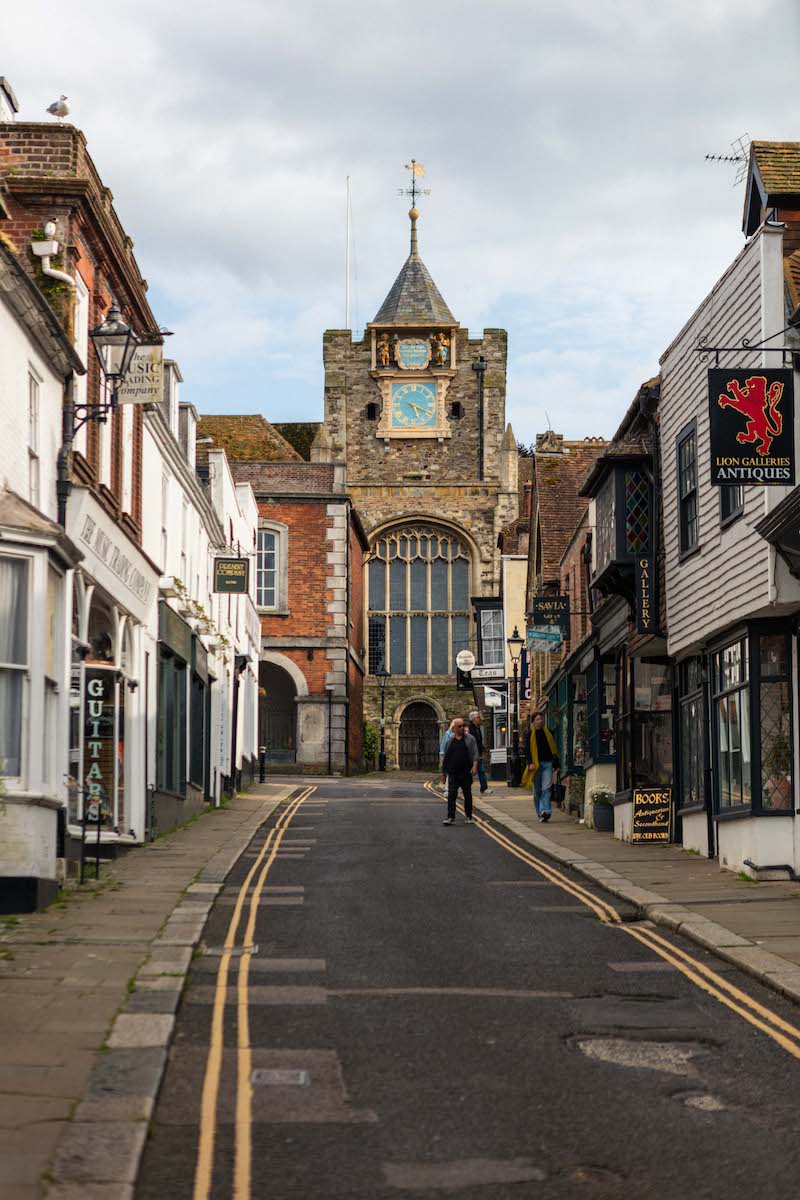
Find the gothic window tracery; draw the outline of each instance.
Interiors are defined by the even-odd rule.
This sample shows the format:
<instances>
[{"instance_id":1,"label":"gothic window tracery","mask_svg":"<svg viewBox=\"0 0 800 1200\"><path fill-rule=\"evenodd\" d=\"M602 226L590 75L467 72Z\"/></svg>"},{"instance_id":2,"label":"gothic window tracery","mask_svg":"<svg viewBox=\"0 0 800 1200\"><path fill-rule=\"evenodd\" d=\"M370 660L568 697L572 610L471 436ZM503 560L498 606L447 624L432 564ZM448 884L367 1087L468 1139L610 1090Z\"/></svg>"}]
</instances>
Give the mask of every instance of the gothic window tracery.
<instances>
[{"instance_id":1,"label":"gothic window tracery","mask_svg":"<svg viewBox=\"0 0 800 1200\"><path fill-rule=\"evenodd\" d=\"M469 626L470 559L468 550L455 534L426 524L401 527L381 536L375 545L368 569L368 626L369 672L384 668L394 675L452 675L455 671L455 657L460 650L468 648Z\"/></svg>"}]
</instances>

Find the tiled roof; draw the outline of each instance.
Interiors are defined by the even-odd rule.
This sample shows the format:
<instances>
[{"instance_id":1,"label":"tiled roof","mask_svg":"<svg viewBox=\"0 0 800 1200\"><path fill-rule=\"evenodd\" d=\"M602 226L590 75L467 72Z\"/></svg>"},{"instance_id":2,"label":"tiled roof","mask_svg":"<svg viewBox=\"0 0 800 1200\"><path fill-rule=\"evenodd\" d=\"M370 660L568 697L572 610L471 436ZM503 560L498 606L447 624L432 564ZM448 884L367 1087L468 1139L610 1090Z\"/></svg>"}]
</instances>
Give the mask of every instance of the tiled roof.
<instances>
[{"instance_id":1,"label":"tiled roof","mask_svg":"<svg viewBox=\"0 0 800 1200\"><path fill-rule=\"evenodd\" d=\"M210 447L224 450L230 461L244 461L273 462L302 460L302 456L263 416L256 414L240 415L201 415L198 424L198 440L210 436L213 440L213 446L198 445L198 458L201 462Z\"/></svg>"},{"instance_id":2,"label":"tiled roof","mask_svg":"<svg viewBox=\"0 0 800 1200\"><path fill-rule=\"evenodd\" d=\"M298 452L305 461L310 461L310 453L312 444L317 433L321 426L321 422L294 422L292 423L273 423L272 427Z\"/></svg>"},{"instance_id":3,"label":"tiled roof","mask_svg":"<svg viewBox=\"0 0 800 1200\"><path fill-rule=\"evenodd\" d=\"M542 575L545 580L558 579L560 560L566 546L573 534L578 521L589 501L578 493L588 470L607 446L601 438L589 441L563 441L564 453L537 453L535 465L537 506L541 533L542 553Z\"/></svg>"},{"instance_id":4,"label":"tiled roof","mask_svg":"<svg viewBox=\"0 0 800 1200\"><path fill-rule=\"evenodd\" d=\"M774 195L783 194L800 194L800 142L778 142L752 141L751 152L759 171L760 176L768 194Z\"/></svg>"},{"instance_id":5,"label":"tiled roof","mask_svg":"<svg viewBox=\"0 0 800 1200\"><path fill-rule=\"evenodd\" d=\"M800 250L796 250L784 259L784 275L785 281L793 307L796 310L800 304Z\"/></svg>"},{"instance_id":6,"label":"tiled roof","mask_svg":"<svg viewBox=\"0 0 800 1200\"><path fill-rule=\"evenodd\" d=\"M455 320L418 253L417 247L415 221L412 221L411 252L372 323L390 325L419 323L423 324L440 323L448 325L457 325Z\"/></svg>"}]
</instances>

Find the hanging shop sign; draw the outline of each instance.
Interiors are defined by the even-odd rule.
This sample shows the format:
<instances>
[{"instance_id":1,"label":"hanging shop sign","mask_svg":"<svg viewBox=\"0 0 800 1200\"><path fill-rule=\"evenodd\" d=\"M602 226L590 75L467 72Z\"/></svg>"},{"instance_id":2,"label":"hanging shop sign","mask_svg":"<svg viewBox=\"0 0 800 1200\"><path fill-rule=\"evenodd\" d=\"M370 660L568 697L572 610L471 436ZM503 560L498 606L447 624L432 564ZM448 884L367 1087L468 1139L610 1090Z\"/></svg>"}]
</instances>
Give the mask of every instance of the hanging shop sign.
<instances>
[{"instance_id":1,"label":"hanging shop sign","mask_svg":"<svg viewBox=\"0 0 800 1200\"><path fill-rule=\"evenodd\" d=\"M473 682L503 681L505 677L504 669L503 665L490 665L488 666L478 666L474 667L470 674Z\"/></svg>"},{"instance_id":2,"label":"hanging shop sign","mask_svg":"<svg viewBox=\"0 0 800 1200\"><path fill-rule=\"evenodd\" d=\"M650 556L644 556L636 559L636 624L637 632L644 634L654 634L658 632L658 617L655 596L656 590L655 586L656 582L654 562Z\"/></svg>"},{"instance_id":3,"label":"hanging shop sign","mask_svg":"<svg viewBox=\"0 0 800 1200\"><path fill-rule=\"evenodd\" d=\"M531 683L527 649L523 649L520 658L520 693L523 702L530 702L531 698Z\"/></svg>"},{"instance_id":4,"label":"hanging shop sign","mask_svg":"<svg viewBox=\"0 0 800 1200\"><path fill-rule=\"evenodd\" d=\"M568 636L570 615L569 596L564 595L534 597L532 601L532 620L536 626L548 626L559 625L565 632Z\"/></svg>"},{"instance_id":5,"label":"hanging shop sign","mask_svg":"<svg viewBox=\"0 0 800 1200\"><path fill-rule=\"evenodd\" d=\"M559 652L563 646L564 636L563 629L558 625L528 627L526 634L526 645L529 653L550 653Z\"/></svg>"},{"instance_id":6,"label":"hanging shop sign","mask_svg":"<svg viewBox=\"0 0 800 1200\"><path fill-rule=\"evenodd\" d=\"M633 790L633 805L631 843L638 844L669 843L671 839L671 827L672 797L671 788L639 788Z\"/></svg>"},{"instance_id":7,"label":"hanging shop sign","mask_svg":"<svg viewBox=\"0 0 800 1200\"><path fill-rule=\"evenodd\" d=\"M225 594L247 594L249 590L249 558L215 558L214 563L214 592Z\"/></svg>"},{"instance_id":8,"label":"hanging shop sign","mask_svg":"<svg viewBox=\"0 0 800 1200\"><path fill-rule=\"evenodd\" d=\"M111 822L113 811L114 768L115 757L115 672L107 669L87 669L85 674L84 782L85 818L89 821Z\"/></svg>"},{"instance_id":9,"label":"hanging shop sign","mask_svg":"<svg viewBox=\"0 0 800 1200\"><path fill-rule=\"evenodd\" d=\"M138 345L134 352L130 367L124 381L117 390L117 400L119 404L141 404L162 402L163 394L163 345Z\"/></svg>"},{"instance_id":10,"label":"hanging shop sign","mask_svg":"<svg viewBox=\"0 0 800 1200\"><path fill-rule=\"evenodd\" d=\"M715 368L708 371L709 394L711 485L753 484L763 486L794 485L795 478L793 371L786 369L724 370Z\"/></svg>"}]
</instances>

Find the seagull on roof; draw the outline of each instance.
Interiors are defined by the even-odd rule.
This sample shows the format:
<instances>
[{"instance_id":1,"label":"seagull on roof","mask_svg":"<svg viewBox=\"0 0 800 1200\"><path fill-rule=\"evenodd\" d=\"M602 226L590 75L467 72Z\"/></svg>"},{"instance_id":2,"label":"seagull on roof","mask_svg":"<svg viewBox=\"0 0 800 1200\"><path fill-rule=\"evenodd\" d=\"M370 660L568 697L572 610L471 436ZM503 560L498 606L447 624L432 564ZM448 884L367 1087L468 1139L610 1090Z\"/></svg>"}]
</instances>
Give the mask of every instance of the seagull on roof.
<instances>
[{"instance_id":1,"label":"seagull on roof","mask_svg":"<svg viewBox=\"0 0 800 1200\"><path fill-rule=\"evenodd\" d=\"M67 95L62 94L59 99L47 107L47 113L57 116L60 121L70 113L70 108Z\"/></svg>"}]
</instances>

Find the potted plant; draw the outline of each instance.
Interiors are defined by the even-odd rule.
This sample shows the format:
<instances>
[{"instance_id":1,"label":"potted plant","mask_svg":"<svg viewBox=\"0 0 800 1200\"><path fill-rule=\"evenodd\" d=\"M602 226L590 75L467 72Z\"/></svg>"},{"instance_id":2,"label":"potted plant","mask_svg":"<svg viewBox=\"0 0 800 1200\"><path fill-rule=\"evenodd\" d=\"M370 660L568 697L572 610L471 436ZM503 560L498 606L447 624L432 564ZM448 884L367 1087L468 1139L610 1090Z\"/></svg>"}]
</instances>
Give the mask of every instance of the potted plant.
<instances>
[{"instance_id":1,"label":"potted plant","mask_svg":"<svg viewBox=\"0 0 800 1200\"><path fill-rule=\"evenodd\" d=\"M613 832L614 824L613 807L614 795L606 786L600 785L591 789L590 797L592 801L592 808L594 828L601 832Z\"/></svg>"}]
</instances>

